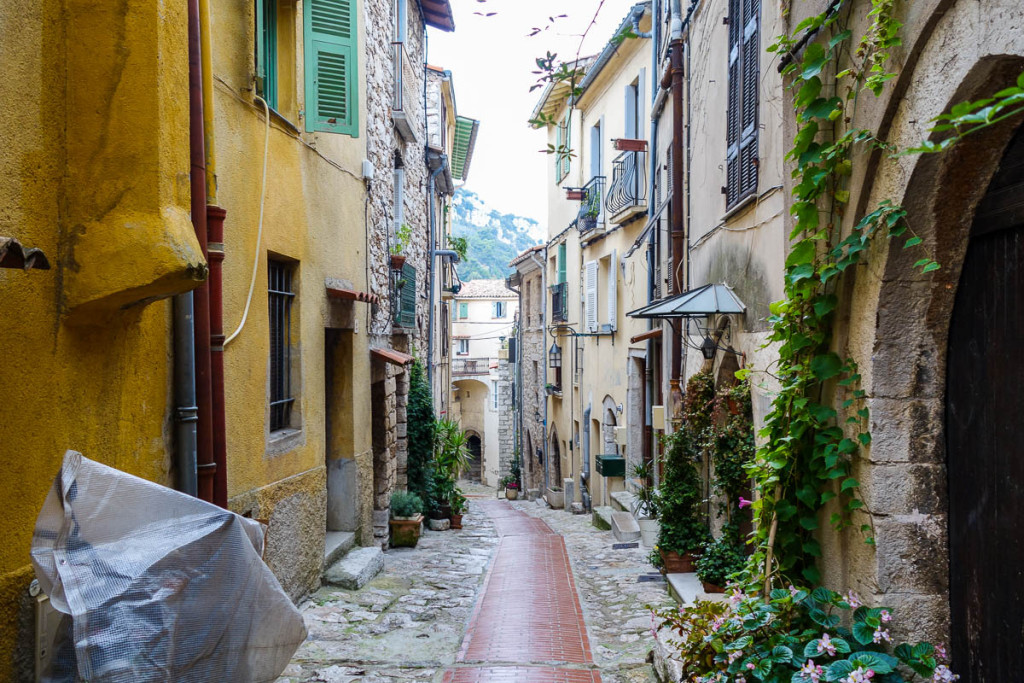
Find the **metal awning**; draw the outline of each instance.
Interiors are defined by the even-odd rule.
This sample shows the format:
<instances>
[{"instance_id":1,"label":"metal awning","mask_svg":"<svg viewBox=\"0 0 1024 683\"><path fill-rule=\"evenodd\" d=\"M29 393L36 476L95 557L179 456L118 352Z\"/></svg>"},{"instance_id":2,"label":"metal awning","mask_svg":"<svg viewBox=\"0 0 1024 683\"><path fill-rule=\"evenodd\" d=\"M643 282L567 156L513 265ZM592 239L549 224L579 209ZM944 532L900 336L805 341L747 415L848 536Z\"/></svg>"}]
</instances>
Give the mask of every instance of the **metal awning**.
<instances>
[{"instance_id":1,"label":"metal awning","mask_svg":"<svg viewBox=\"0 0 1024 683\"><path fill-rule=\"evenodd\" d=\"M691 290L653 303L628 313L629 318L656 318L701 317L718 314L741 314L745 312L745 305L726 284L708 284L697 289Z\"/></svg>"},{"instance_id":2,"label":"metal awning","mask_svg":"<svg viewBox=\"0 0 1024 683\"><path fill-rule=\"evenodd\" d=\"M456 179L464 181L466 180L473 155L478 134L479 124L477 120L459 115L456 119L456 124L451 163L452 173Z\"/></svg>"},{"instance_id":3,"label":"metal awning","mask_svg":"<svg viewBox=\"0 0 1024 683\"><path fill-rule=\"evenodd\" d=\"M371 355L376 359L399 366L406 366L414 361L414 357L410 355L391 349L377 348L379 349L371 349Z\"/></svg>"},{"instance_id":4,"label":"metal awning","mask_svg":"<svg viewBox=\"0 0 1024 683\"><path fill-rule=\"evenodd\" d=\"M41 249L24 247L18 240L10 237L0 236L0 268L16 268L26 270L33 269L50 270L49 261Z\"/></svg>"}]
</instances>

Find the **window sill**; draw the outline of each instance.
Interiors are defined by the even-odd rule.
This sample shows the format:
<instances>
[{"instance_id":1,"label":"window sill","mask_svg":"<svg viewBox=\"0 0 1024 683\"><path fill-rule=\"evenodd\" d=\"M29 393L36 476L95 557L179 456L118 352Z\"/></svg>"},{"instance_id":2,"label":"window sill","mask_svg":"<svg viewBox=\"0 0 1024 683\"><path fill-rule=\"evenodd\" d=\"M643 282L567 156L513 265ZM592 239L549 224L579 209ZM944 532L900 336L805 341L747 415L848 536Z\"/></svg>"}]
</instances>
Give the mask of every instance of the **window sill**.
<instances>
[{"instance_id":1,"label":"window sill","mask_svg":"<svg viewBox=\"0 0 1024 683\"><path fill-rule=\"evenodd\" d=\"M749 194L745 197L739 200L739 202L731 208L728 209L719 222L726 222L743 211L752 204L756 202L758 198L758 193L755 191Z\"/></svg>"},{"instance_id":2,"label":"window sill","mask_svg":"<svg viewBox=\"0 0 1024 683\"><path fill-rule=\"evenodd\" d=\"M285 454L297 448L305 443L305 436L304 431L300 428L287 428L270 432L266 441L266 456L277 456Z\"/></svg>"}]
</instances>

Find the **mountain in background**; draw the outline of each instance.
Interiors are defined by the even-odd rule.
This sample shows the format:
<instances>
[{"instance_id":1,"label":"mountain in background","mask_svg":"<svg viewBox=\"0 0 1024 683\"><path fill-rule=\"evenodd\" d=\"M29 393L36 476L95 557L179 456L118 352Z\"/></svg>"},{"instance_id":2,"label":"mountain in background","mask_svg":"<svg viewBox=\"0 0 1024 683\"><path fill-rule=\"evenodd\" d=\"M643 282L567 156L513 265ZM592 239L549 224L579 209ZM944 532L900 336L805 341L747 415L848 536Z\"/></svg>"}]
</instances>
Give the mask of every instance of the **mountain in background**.
<instances>
[{"instance_id":1,"label":"mountain in background","mask_svg":"<svg viewBox=\"0 0 1024 683\"><path fill-rule=\"evenodd\" d=\"M490 208L476 193L459 188L453 200L452 235L467 238L468 244L467 260L457 266L460 279L464 281L479 279L503 279L511 273L509 262L527 249L545 241L545 231L537 221L513 214L503 213Z\"/></svg>"}]
</instances>

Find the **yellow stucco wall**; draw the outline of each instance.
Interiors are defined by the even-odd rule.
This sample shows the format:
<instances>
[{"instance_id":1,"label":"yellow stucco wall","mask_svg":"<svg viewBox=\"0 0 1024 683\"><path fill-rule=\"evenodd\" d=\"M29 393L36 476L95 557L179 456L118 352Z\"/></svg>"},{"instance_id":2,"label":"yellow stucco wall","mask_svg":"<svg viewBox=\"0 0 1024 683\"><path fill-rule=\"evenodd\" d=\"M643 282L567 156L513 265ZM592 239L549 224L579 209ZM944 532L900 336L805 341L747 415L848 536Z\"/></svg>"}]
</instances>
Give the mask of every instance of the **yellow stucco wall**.
<instances>
[{"instance_id":1,"label":"yellow stucco wall","mask_svg":"<svg viewBox=\"0 0 1024 683\"><path fill-rule=\"evenodd\" d=\"M7 72L0 89L0 234L44 250L53 267L47 271L0 270L0 343L5 355L0 371L0 496L4 508L0 534L0 681L14 678L18 607L30 579L29 550L34 521L67 448L77 449L93 459L161 483L170 483L170 302L156 300L195 286L206 274L189 219L187 43L185 7L144 0L108 3L12 0L0 6L0 60Z\"/></svg>"},{"instance_id":2,"label":"yellow stucco wall","mask_svg":"<svg viewBox=\"0 0 1024 683\"><path fill-rule=\"evenodd\" d=\"M333 417L341 427L333 436L332 455L363 460L371 457L370 360L366 322L369 304L332 302L326 296L325 278L344 280L347 287L367 291L364 221L365 186L361 178L361 162L366 156L365 79L360 78L360 137L304 132L302 16L293 5L282 4L279 16L279 105L271 120L262 242L257 249L265 126L262 106L254 100L255 73L253 63L255 32L254 3L212 1L215 87L215 144L218 174L218 204L226 209L224 279L224 328L228 336L238 328L246 302L255 258L259 264L246 327L225 350L225 381L229 498L232 509L271 521L273 527L279 502L296 491L310 501L325 497L326 421L325 327L353 329L344 381L335 382L334 402L342 413ZM268 363L270 349L266 262L270 254L294 262L296 297L292 312L296 429L286 434L269 432ZM315 547L323 548L323 521L306 517L298 526L303 529L300 552L313 558ZM311 502L300 514L316 517ZM275 544L275 534L271 533L267 544Z\"/></svg>"}]
</instances>

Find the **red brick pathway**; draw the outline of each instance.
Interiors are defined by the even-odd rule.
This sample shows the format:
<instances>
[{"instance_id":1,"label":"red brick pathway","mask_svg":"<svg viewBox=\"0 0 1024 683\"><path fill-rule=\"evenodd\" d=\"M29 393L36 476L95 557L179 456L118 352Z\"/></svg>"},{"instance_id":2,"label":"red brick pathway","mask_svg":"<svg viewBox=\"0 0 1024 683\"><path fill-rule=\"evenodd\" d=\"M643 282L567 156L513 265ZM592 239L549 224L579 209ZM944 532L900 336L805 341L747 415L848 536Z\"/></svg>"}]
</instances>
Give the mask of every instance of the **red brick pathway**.
<instances>
[{"instance_id":1,"label":"red brick pathway","mask_svg":"<svg viewBox=\"0 0 1024 683\"><path fill-rule=\"evenodd\" d=\"M445 683L515 682L520 683L601 683L600 674L594 670L586 629L563 539L542 521L514 510L505 502L498 500L481 500L477 504L493 521L501 539L457 660L469 666L449 669L443 679Z\"/></svg>"}]
</instances>

